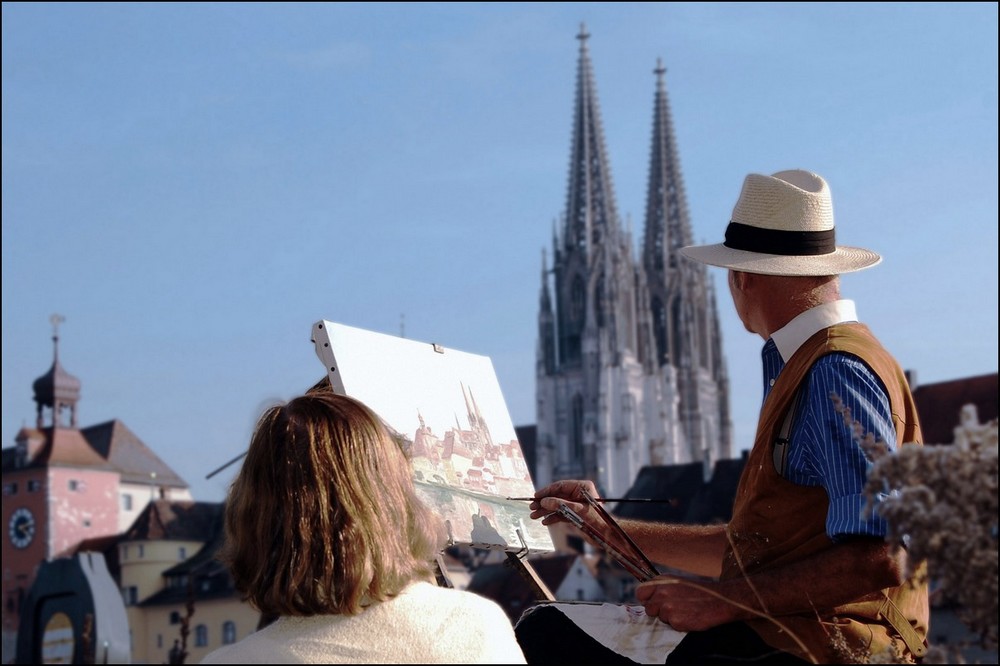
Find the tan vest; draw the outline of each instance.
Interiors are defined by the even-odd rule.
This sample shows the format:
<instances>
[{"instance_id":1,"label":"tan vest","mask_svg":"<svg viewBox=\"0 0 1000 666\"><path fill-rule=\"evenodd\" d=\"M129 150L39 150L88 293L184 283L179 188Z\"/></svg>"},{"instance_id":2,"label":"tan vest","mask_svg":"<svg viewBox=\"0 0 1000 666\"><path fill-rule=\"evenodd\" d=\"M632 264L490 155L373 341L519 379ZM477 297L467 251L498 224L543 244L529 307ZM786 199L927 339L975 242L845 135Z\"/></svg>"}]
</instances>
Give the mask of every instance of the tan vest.
<instances>
[{"instance_id":1,"label":"tan vest","mask_svg":"<svg viewBox=\"0 0 1000 666\"><path fill-rule=\"evenodd\" d=\"M824 328L805 342L782 369L763 406L755 439L737 489L732 518L729 524L731 544L724 557L722 579L730 579L803 559L833 546L824 529L829 502L825 488L797 485L781 477L774 468L773 446L797 391L813 364L823 355L844 351L862 359L882 381L888 391L897 442L920 446L921 438L916 408L904 374L896 362L863 324L851 323ZM777 619L807 647L811 656L823 662L841 663L845 657L833 651L831 640L836 625L851 648L863 648L874 656L890 645L893 636L905 656L923 656L929 618L927 584L909 581L898 587L885 589L876 598ZM768 644L808 659L796 642L772 621L760 619L747 622Z\"/></svg>"}]
</instances>

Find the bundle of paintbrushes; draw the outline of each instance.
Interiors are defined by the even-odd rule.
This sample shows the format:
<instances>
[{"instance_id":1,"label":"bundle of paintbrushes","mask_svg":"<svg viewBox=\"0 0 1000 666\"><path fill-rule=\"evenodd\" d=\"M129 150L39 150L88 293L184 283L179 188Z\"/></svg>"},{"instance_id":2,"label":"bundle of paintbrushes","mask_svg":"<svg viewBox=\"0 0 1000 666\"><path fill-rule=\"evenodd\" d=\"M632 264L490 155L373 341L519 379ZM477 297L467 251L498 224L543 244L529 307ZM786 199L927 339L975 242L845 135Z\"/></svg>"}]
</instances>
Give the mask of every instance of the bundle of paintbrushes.
<instances>
[{"instance_id":1,"label":"bundle of paintbrushes","mask_svg":"<svg viewBox=\"0 0 1000 666\"><path fill-rule=\"evenodd\" d=\"M604 508L601 502L585 491L583 491L584 500L594 508L597 514L610 529L610 534L605 534L589 524L578 514L565 504L560 504L559 513L584 533L595 543L603 548L627 570L642 582L650 580L658 575L656 568L620 525Z\"/></svg>"}]
</instances>

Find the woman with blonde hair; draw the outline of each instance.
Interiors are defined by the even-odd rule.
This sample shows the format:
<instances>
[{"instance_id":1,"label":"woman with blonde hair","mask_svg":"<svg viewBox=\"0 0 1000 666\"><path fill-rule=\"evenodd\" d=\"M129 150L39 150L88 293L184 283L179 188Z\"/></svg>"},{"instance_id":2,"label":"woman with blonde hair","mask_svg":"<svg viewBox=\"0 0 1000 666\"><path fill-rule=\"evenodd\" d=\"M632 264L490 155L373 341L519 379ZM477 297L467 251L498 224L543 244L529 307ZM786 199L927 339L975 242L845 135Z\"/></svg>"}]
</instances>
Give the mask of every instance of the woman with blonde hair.
<instances>
[{"instance_id":1,"label":"woman with blonde hair","mask_svg":"<svg viewBox=\"0 0 1000 666\"><path fill-rule=\"evenodd\" d=\"M317 387L285 404L268 408L258 421L242 469L230 488L225 510L226 543L221 556L230 568L237 588L263 616L278 619L240 641L211 652L201 663L525 663L509 620L497 603L473 593L435 586L433 561L444 539L438 518L416 497L408 458L378 417L360 401Z\"/></svg>"}]
</instances>

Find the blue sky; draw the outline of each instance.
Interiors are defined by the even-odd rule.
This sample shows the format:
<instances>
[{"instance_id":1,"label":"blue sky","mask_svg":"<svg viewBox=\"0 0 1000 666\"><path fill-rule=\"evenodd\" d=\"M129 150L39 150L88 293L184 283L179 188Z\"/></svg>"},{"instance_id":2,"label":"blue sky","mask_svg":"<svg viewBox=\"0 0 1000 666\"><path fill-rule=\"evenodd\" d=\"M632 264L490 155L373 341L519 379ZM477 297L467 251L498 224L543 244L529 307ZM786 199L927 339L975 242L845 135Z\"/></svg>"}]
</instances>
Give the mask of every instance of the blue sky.
<instances>
[{"instance_id":1,"label":"blue sky","mask_svg":"<svg viewBox=\"0 0 1000 666\"><path fill-rule=\"evenodd\" d=\"M2 437L5 448L36 417L31 383L52 365L50 314L62 314L60 361L81 382L80 426L119 418L191 484L197 500L221 501L232 474L204 475L245 450L254 421L265 405L300 393L324 374L309 339L312 323L324 319L491 356L514 424L534 423L535 343L542 252L565 205L579 25L585 21L618 205L638 235L643 223L657 58L662 58L696 241L719 242L746 173L806 167L826 177L833 192L839 242L882 252L883 265L842 279L861 316L923 384L997 371L997 60L997 3L334 3L2 4ZM759 339L745 332L732 310L722 273L715 270L738 449L750 444L760 399Z\"/></svg>"}]
</instances>

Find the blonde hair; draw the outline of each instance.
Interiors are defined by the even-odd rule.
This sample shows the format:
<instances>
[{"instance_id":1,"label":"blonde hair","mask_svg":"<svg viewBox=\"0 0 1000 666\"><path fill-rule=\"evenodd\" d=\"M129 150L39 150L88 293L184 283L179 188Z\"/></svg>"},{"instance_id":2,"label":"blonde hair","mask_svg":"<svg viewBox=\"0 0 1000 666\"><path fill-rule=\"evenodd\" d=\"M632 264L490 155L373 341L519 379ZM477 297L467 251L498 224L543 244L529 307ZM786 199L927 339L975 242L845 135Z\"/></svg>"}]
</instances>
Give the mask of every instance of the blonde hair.
<instances>
[{"instance_id":1,"label":"blonde hair","mask_svg":"<svg viewBox=\"0 0 1000 666\"><path fill-rule=\"evenodd\" d=\"M375 414L360 401L313 387L307 394L266 410L258 421L242 469L230 488L225 511L226 542L221 557L231 570L237 588L262 614L304 616L319 614L356 614L370 603L394 596L415 579L433 579L432 561L443 542L439 519L416 497L409 460Z\"/></svg>"}]
</instances>

